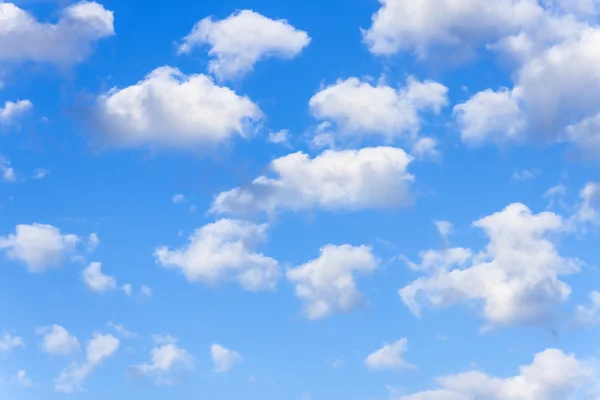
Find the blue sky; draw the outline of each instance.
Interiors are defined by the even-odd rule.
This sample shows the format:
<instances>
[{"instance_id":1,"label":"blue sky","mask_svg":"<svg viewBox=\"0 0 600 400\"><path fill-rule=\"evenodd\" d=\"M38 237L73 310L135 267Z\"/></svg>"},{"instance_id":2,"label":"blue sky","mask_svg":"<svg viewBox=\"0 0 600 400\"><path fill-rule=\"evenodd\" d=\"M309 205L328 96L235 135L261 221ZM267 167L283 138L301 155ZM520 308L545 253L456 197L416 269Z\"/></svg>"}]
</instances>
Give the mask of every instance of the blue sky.
<instances>
[{"instance_id":1,"label":"blue sky","mask_svg":"<svg viewBox=\"0 0 600 400\"><path fill-rule=\"evenodd\" d=\"M83 2L39 0L0 3L0 399L180 399L417 400L551 400L599 398L597 340L600 305L597 244L600 221L600 185L597 162L600 151L600 4L595 0L368 0L313 2L222 1L218 2Z\"/></svg>"}]
</instances>

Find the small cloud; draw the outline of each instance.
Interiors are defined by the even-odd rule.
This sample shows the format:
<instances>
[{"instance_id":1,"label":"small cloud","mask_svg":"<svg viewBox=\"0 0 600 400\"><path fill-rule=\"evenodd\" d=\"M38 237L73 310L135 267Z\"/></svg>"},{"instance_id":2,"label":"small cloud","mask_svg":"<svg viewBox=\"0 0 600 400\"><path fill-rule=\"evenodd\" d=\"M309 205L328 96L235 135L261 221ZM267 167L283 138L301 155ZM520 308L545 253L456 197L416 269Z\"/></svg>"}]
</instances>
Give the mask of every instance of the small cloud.
<instances>
[{"instance_id":1,"label":"small cloud","mask_svg":"<svg viewBox=\"0 0 600 400\"><path fill-rule=\"evenodd\" d=\"M386 344L380 349L371 354L366 358L365 362L368 368L372 370L390 370L403 371L409 369L415 369L416 367L404 361L403 355L407 350L407 339L403 338L391 344Z\"/></svg>"},{"instance_id":2,"label":"small cloud","mask_svg":"<svg viewBox=\"0 0 600 400\"><path fill-rule=\"evenodd\" d=\"M15 170L11 166L11 165L10 161L2 156L0 156L0 175L3 180L7 182L16 182L16 174Z\"/></svg>"},{"instance_id":3,"label":"small cloud","mask_svg":"<svg viewBox=\"0 0 600 400\"><path fill-rule=\"evenodd\" d=\"M540 176L542 172L538 169L528 170L530 169L524 169L522 170L514 170L512 178L516 181L523 182L533 180Z\"/></svg>"},{"instance_id":4,"label":"small cloud","mask_svg":"<svg viewBox=\"0 0 600 400\"><path fill-rule=\"evenodd\" d=\"M128 331L123 325L116 324L110 321L107 323L107 327L108 326L115 330L120 336L126 339L130 339L137 338L139 334L132 332Z\"/></svg>"},{"instance_id":5,"label":"small cloud","mask_svg":"<svg viewBox=\"0 0 600 400\"><path fill-rule=\"evenodd\" d=\"M133 289L131 284L124 284L121 288L121 289L127 296L131 296L132 295L132 291Z\"/></svg>"},{"instance_id":6,"label":"small cloud","mask_svg":"<svg viewBox=\"0 0 600 400\"><path fill-rule=\"evenodd\" d=\"M23 370L19 370L11 379L11 383L24 387L33 387L35 386L32 380L27 377L26 371Z\"/></svg>"},{"instance_id":7,"label":"small cloud","mask_svg":"<svg viewBox=\"0 0 600 400\"><path fill-rule=\"evenodd\" d=\"M36 180L39 180L44 178L50 174L50 171L46 169L42 168L39 168L34 171L32 178Z\"/></svg>"},{"instance_id":8,"label":"small cloud","mask_svg":"<svg viewBox=\"0 0 600 400\"><path fill-rule=\"evenodd\" d=\"M100 243L100 241L98 235L95 233L91 233L89 236L88 241L88 245L87 247L89 252L93 252L97 247Z\"/></svg>"},{"instance_id":9,"label":"small cloud","mask_svg":"<svg viewBox=\"0 0 600 400\"><path fill-rule=\"evenodd\" d=\"M142 285L141 290L141 294L142 296L147 298L151 298L153 294L153 290L149 287L145 285Z\"/></svg>"},{"instance_id":10,"label":"small cloud","mask_svg":"<svg viewBox=\"0 0 600 400\"><path fill-rule=\"evenodd\" d=\"M103 292L116 289L117 285L116 281L113 277L106 275L102 272L102 268L101 263L97 262L91 262L88 267L83 270L82 276L83 280L87 287L96 292Z\"/></svg>"},{"instance_id":11,"label":"small cloud","mask_svg":"<svg viewBox=\"0 0 600 400\"><path fill-rule=\"evenodd\" d=\"M338 369L342 366L343 362L342 360L337 358L332 358L334 359L326 359L325 362L327 365L334 369Z\"/></svg>"},{"instance_id":12,"label":"small cloud","mask_svg":"<svg viewBox=\"0 0 600 400\"><path fill-rule=\"evenodd\" d=\"M289 130L285 129L277 132L271 132L269 135L268 140L270 143L283 145L283 146L287 147L291 147L289 142L290 134Z\"/></svg>"},{"instance_id":13,"label":"small cloud","mask_svg":"<svg viewBox=\"0 0 600 400\"><path fill-rule=\"evenodd\" d=\"M218 344L213 344L210 349L212 359L215 371L215 372L219 373L223 373L229 370L234 366L242 362L243 358L239 353L233 350L228 349Z\"/></svg>"},{"instance_id":14,"label":"small cloud","mask_svg":"<svg viewBox=\"0 0 600 400\"><path fill-rule=\"evenodd\" d=\"M411 154L418 160L422 160L439 161L441 158L441 153L438 149L439 144L437 140L433 138L428 137L424 137L419 139L415 144L412 149Z\"/></svg>"},{"instance_id":15,"label":"small cloud","mask_svg":"<svg viewBox=\"0 0 600 400\"><path fill-rule=\"evenodd\" d=\"M181 194L175 194L172 198L173 205L174 204L181 204L185 202L187 200L185 195Z\"/></svg>"}]
</instances>

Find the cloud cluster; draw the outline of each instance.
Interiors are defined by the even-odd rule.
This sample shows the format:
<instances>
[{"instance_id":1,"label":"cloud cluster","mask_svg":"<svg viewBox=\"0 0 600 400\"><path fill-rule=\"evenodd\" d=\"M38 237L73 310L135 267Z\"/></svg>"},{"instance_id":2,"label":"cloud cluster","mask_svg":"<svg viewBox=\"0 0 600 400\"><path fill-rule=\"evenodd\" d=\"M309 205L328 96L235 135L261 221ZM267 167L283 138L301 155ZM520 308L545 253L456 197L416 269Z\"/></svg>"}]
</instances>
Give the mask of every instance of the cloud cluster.
<instances>
[{"instance_id":1,"label":"cloud cluster","mask_svg":"<svg viewBox=\"0 0 600 400\"><path fill-rule=\"evenodd\" d=\"M418 265L412 264L413 269L422 271L427 274L399 290L401 298L414 314L419 315L423 306L441 308L464 302L471 302L482 305L482 313L487 323L486 329L521 324L535 324L547 322L554 316L556 306L564 302L572 292L570 286L560 280L560 276L579 272L580 260L561 257L552 241L553 235L570 230L570 225L560 216L550 212L534 214L523 204L515 203L496 213L476 221L473 226L483 229L489 240L485 248L477 253L469 249L458 248L441 251L432 250L422 253L422 263Z\"/></svg>"},{"instance_id":2,"label":"cloud cluster","mask_svg":"<svg viewBox=\"0 0 600 400\"><path fill-rule=\"evenodd\" d=\"M68 393L83 389L83 384L89 375L93 373L104 361L116 353L120 345L120 340L109 334L94 334L92 339L87 343L85 360L81 363L74 363L62 371L56 380L54 387L56 391Z\"/></svg>"},{"instance_id":3,"label":"cloud cluster","mask_svg":"<svg viewBox=\"0 0 600 400\"><path fill-rule=\"evenodd\" d=\"M306 32L296 29L285 20L273 20L250 10L242 10L222 20L215 21L210 17L200 20L189 34L183 39L183 43L179 46L179 53L190 53L194 47L205 45L210 46L209 55L214 58L209 62L208 71L221 79L229 79L239 77L251 71L256 63L263 59L271 57L290 59L295 57L309 44L311 39Z\"/></svg>"}]
</instances>

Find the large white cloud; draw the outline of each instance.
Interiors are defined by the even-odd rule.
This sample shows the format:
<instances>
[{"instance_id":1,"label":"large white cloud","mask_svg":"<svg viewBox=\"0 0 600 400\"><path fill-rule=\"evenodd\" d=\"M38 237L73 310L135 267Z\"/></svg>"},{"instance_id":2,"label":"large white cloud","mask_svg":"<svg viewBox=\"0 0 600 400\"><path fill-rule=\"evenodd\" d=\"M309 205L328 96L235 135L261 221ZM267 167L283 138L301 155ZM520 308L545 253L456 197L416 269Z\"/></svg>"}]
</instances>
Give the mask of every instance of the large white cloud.
<instances>
[{"instance_id":1,"label":"large white cloud","mask_svg":"<svg viewBox=\"0 0 600 400\"><path fill-rule=\"evenodd\" d=\"M45 62L66 66L82 61L90 54L92 45L100 39L114 35L113 19L113 12L107 10L100 4L93 2L82 1L64 9L58 22L54 24L40 22L33 16L12 3L6 2L0 2L0 61L16 62L25 61Z\"/></svg>"},{"instance_id":2,"label":"large white cloud","mask_svg":"<svg viewBox=\"0 0 600 400\"><path fill-rule=\"evenodd\" d=\"M120 340L109 334L94 334L92 339L86 344L86 355L85 360L81 363L74 363L62 371L56 380L54 387L56 391L70 393L74 391L83 389L83 384L87 377L107 359L116 353L120 345Z\"/></svg>"},{"instance_id":3,"label":"large white cloud","mask_svg":"<svg viewBox=\"0 0 600 400\"><path fill-rule=\"evenodd\" d=\"M393 343L384 345L384 346L371 354L366 358L365 362L368 368L372 370L388 370L403 371L407 369L413 369L416 367L404 361L403 356L407 349L408 342L406 338L401 338Z\"/></svg>"},{"instance_id":4,"label":"large white cloud","mask_svg":"<svg viewBox=\"0 0 600 400\"><path fill-rule=\"evenodd\" d=\"M188 245L178 249L170 249L166 247L157 248L155 254L157 262L166 268L181 270L189 281L216 284L223 281L234 281L247 290L256 291L273 289L280 276L280 269L277 261L256 251L257 246L266 239L266 233L268 226L264 224L256 224L239 220L222 219L216 222L206 225L198 229L190 236Z\"/></svg>"},{"instance_id":5,"label":"large white cloud","mask_svg":"<svg viewBox=\"0 0 600 400\"><path fill-rule=\"evenodd\" d=\"M165 338L158 336L154 339L159 345L155 347L151 350L151 362L138 365L133 367L133 371L143 376L150 377L158 385L171 385L176 383L179 377L183 374L187 374L193 368L193 357L184 349L176 345L175 340L169 336Z\"/></svg>"},{"instance_id":6,"label":"large white cloud","mask_svg":"<svg viewBox=\"0 0 600 400\"><path fill-rule=\"evenodd\" d=\"M73 252L79 242L79 238L73 234L62 234L59 229L51 225L39 224L35 223L31 225L20 224L16 226L16 232L7 236L0 237L0 249L4 249L9 259L24 262L30 272L38 273L43 272L47 269L61 264L64 261L65 257Z\"/></svg>"},{"instance_id":7,"label":"large white cloud","mask_svg":"<svg viewBox=\"0 0 600 400\"><path fill-rule=\"evenodd\" d=\"M206 148L212 148L237 136L245 137L253 130L253 126L263 117L259 107L246 97L237 95L232 89L216 85L211 78L205 75L186 75L174 68L166 66L156 69L135 85L120 89L115 88L98 98L91 117L93 128L100 132L105 143L115 146L126 147L150 146L199 150Z\"/></svg>"},{"instance_id":8,"label":"large white cloud","mask_svg":"<svg viewBox=\"0 0 600 400\"><path fill-rule=\"evenodd\" d=\"M224 373L243 361L243 357L235 350L228 349L218 344L213 344L210 348L211 357L213 362L214 368L217 373Z\"/></svg>"},{"instance_id":9,"label":"large white cloud","mask_svg":"<svg viewBox=\"0 0 600 400\"><path fill-rule=\"evenodd\" d=\"M473 226L483 229L490 241L481 252L476 253L468 249L454 249L450 251L430 251L423 253L423 262L419 268L427 274L398 291L402 299L415 315L419 315L423 306L440 308L463 302L471 302L482 305L482 313L489 329L520 324L535 324L548 322L555 314L557 307L567 299L571 292L570 286L560 280L559 276L578 272L581 263L578 259L561 258L551 238L556 234L570 229L570 224L558 215L548 212L533 214L525 205L516 203L499 212L476 221Z\"/></svg>"},{"instance_id":10,"label":"large white cloud","mask_svg":"<svg viewBox=\"0 0 600 400\"><path fill-rule=\"evenodd\" d=\"M64 327L55 324L51 326L41 328L37 330L38 334L44 335L41 345L43 351L51 354L62 355L68 355L80 350L80 345L78 339L70 334Z\"/></svg>"},{"instance_id":11,"label":"large white cloud","mask_svg":"<svg viewBox=\"0 0 600 400\"><path fill-rule=\"evenodd\" d=\"M188 53L196 46L207 45L211 47L208 53L214 59L209 62L209 71L220 79L226 79L240 76L252 70L254 65L263 58L274 57L288 59L294 58L309 44L311 40L306 32L296 29L285 20L273 20L250 10L242 10L222 20L214 21L209 17L200 20L183 40L179 48L179 53Z\"/></svg>"},{"instance_id":12,"label":"large white cloud","mask_svg":"<svg viewBox=\"0 0 600 400\"><path fill-rule=\"evenodd\" d=\"M521 366L518 375L507 378L494 377L479 371L471 371L455 375L440 377L436 379L440 388L399 397L398 400L541 400L561 400L573 398L596 398L591 391L598 377L596 372L590 362L578 360L574 355L567 354L557 349L548 349L535 355L532 364Z\"/></svg>"},{"instance_id":13,"label":"large white cloud","mask_svg":"<svg viewBox=\"0 0 600 400\"><path fill-rule=\"evenodd\" d=\"M366 246L356 246L345 245L339 246L329 245L320 249L319 257L295 268L288 270L287 277L290 282L295 285L295 293L305 304L305 314L310 319L320 319L325 318L337 312L348 312L364 303L363 297L356 286L355 275L370 274L376 269L379 262L372 252L371 248Z\"/></svg>"},{"instance_id":14,"label":"large white cloud","mask_svg":"<svg viewBox=\"0 0 600 400\"><path fill-rule=\"evenodd\" d=\"M269 168L276 177L261 176L245 187L240 187L221 193L215 198L211 211L217 213L245 213L259 211L273 212L279 209L304 210L314 208L328 210L355 210L371 208L396 207L409 204L412 200L409 190L414 178L406 169L412 160L402 149L389 147L377 147L340 151L328 150L313 158L301 152L294 153L272 161Z\"/></svg>"},{"instance_id":15,"label":"large white cloud","mask_svg":"<svg viewBox=\"0 0 600 400\"><path fill-rule=\"evenodd\" d=\"M416 138L421 124L420 113L429 110L437 113L447 104L448 100L447 96L448 90L445 86L433 81L421 81L409 76L406 87L397 89L381 83L376 85L353 78L342 80L324 88L314 95L309 101L310 111L315 118L336 124L336 138L365 138L371 136L380 136L390 143L401 137Z\"/></svg>"}]
</instances>

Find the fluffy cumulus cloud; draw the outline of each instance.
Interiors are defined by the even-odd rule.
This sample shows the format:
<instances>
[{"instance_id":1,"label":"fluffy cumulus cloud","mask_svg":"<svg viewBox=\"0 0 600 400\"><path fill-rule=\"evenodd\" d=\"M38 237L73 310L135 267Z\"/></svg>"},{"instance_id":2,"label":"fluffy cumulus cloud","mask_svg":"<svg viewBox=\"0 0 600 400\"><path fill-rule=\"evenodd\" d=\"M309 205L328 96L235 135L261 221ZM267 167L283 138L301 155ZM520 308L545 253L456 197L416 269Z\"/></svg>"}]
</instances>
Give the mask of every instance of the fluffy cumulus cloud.
<instances>
[{"instance_id":1,"label":"fluffy cumulus cloud","mask_svg":"<svg viewBox=\"0 0 600 400\"><path fill-rule=\"evenodd\" d=\"M63 262L66 256L73 253L79 241L78 236L71 234L62 234L59 229L51 225L39 224L35 223L31 225L22 224L16 226L16 232L7 236L0 237L0 249L4 249L9 259L25 263L29 271L35 273L40 273L51 267L59 265Z\"/></svg>"},{"instance_id":2,"label":"fluffy cumulus cloud","mask_svg":"<svg viewBox=\"0 0 600 400\"><path fill-rule=\"evenodd\" d=\"M204 226L198 229L190 236L188 245L178 249L170 249L166 247L157 248L155 252L156 259L159 264L167 268L180 270L190 282L201 282L209 284L216 284L222 281L234 281L244 288L251 291L269 290L274 288L280 275L280 269L277 261L256 251L257 246L266 239L266 233L268 226L264 224L256 224L239 220L224 219Z\"/></svg>"},{"instance_id":3,"label":"fluffy cumulus cloud","mask_svg":"<svg viewBox=\"0 0 600 400\"><path fill-rule=\"evenodd\" d=\"M210 348L211 357L213 361L214 369L217 373L224 373L243 361L243 357L237 352L233 350L224 347L218 344L213 344Z\"/></svg>"},{"instance_id":4,"label":"fluffy cumulus cloud","mask_svg":"<svg viewBox=\"0 0 600 400\"><path fill-rule=\"evenodd\" d=\"M77 390L82 390L84 381L107 359L116 353L120 345L120 340L109 334L94 334L93 338L87 343L85 360L80 363L73 363L67 368L63 370L55 382L54 389L59 392L71 393Z\"/></svg>"},{"instance_id":5,"label":"fluffy cumulus cloud","mask_svg":"<svg viewBox=\"0 0 600 400\"><path fill-rule=\"evenodd\" d=\"M0 354L5 353L9 353L14 349L19 347L24 348L25 344L24 340L20 337L16 336L6 333L5 333L0 336Z\"/></svg>"},{"instance_id":6,"label":"fluffy cumulus cloud","mask_svg":"<svg viewBox=\"0 0 600 400\"><path fill-rule=\"evenodd\" d=\"M312 97L309 102L310 111L315 118L334 124L337 138L366 138L372 136L382 137L388 142L394 142L397 138L405 136L415 139L421 125L420 113L426 111L439 112L448 102L447 94L448 90L445 86L433 81L419 81L413 77L409 77L406 86L398 89L381 83L374 85L355 78L340 80L334 84L324 88Z\"/></svg>"},{"instance_id":7,"label":"fluffy cumulus cloud","mask_svg":"<svg viewBox=\"0 0 600 400\"><path fill-rule=\"evenodd\" d=\"M179 48L179 53L189 53L194 47L205 45L210 46L209 55L213 57L208 66L209 71L220 79L225 79L238 77L252 70L254 65L262 59L273 57L288 59L294 58L309 44L311 40L306 32L296 29L285 20L273 20L250 10L243 10L222 20L215 21L210 17L200 20L194 27L190 34L185 37Z\"/></svg>"},{"instance_id":8,"label":"fluffy cumulus cloud","mask_svg":"<svg viewBox=\"0 0 600 400\"><path fill-rule=\"evenodd\" d=\"M151 350L151 362L138 365L133 367L132 371L140 376L150 378L158 385L171 385L176 383L183 376L190 372L193 366L193 357L184 349L177 346L174 339L170 337L155 336L155 340L158 345Z\"/></svg>"},{"instance_id":9,"label":"fluffy cumulus cloud","mask_svg":"<svg viewBox=\"0 0 600 400\"><path fill-rule=\"evenodd\" d=\"M463 302L471 302L482 305L482 313L488 329L520 324L536 324L548 322L554 315L556 308L568 298L571 292L570 286L558 278L563 275L579 272L580 260L561 257L551 238L570 229L570 224L558 215L550 212L535 214L524 205L515 202L499 212L476 221L473 226L483 229L489 240L485 248L477 254L471 250L458 248L441 251L432 250L422 253L422 263L418 265L410 263L413 269L421 271L427 274L399 290L401 298L414 314L419 315L423 306L440 308Z\"/></svg>"},{"instance_id":10,"label":"fluffy cumulus cloud","mask_svg":"<svg viewBox=\"0 0 600 400\"><path fill-rule=\"evenodd\" d=\"M340 246L329 245L321 248L319 257L293 269L288 270L287 277L290 282L295 285L295 293L305 304L305 314L310 319L319 319L327 317L337 312L348 312L364 303L363 297L357 288L354 275L363 275L372 273L377 267L378 261L369 247L344 245Z\"/></svg>"},{"instance_id":11,"label":"fluffy cumulus cloud","mask_svg":"<svg viewBox=\"0 0 600 400\"><path fill-rule=\"evenodd\" d=\"M103 292L117 289L117 284L114 278L103 273L101 263L97 262L92 262L84 269L82 273L82 277L83 281L87 287L93 291L98 292Z\"/></svg>"},{"instance_id":12,"label":"fluffy cumulus cloud","mask_svg":"<svg viewBox=\"0 0 600 400\"><path fill-rule=\"evenodd\" d=\"M406 170L413 159L401 149L389 147L378 147L339 151L328 150L313 158L301 152L294 153L272 161L269 167L275 177L260 176L249 185L221 193L215 199L212 206L212 213L246 213L259 211L274 212L280 209L288 209L296 211L316 208L326 210L356 210L374 208L390 208L409 204L412 199L409 190L415 177Z\"/></svg>"},{"instance_id":13,"label":"fluffy cumulus cloud","mask_svg":"<svg viewBox=\"0 0 600 400\"><path fill-rule=\"evenodd\" d=\"M408 342L406 338L402 338L391 344L386 344L381 348L371 354L366 358L365 362L368 368L372 370L391 370L402 371L415 368L414 366L406 362L403 358L404 353L407 351L407 346Z\"/></svg>"},{"instance_id":14,"label":"fluffy cumulus cloud","mask_svg":"<svg viewBox=\"0 0 600 400\"><path fill-rule=\"evenodd\" d=\"M569 398L593 398L588 391L597 380L596 373L590 362L579 360L573 355L567 354L557 349L548 349L540 353L536 354L532 363L521 367L518 375L507 378L494 377L479 371L472 371L436 378L439 388L399 397L399 400L477 400L481 399L492 400L561 400Z\"/></svg>"},{"instance_id":15,"label":"fluffy cumulus cloud","mask_svg":"<svg viewBox=\"0 0 600 400\"><path fill-rule=\"evenodd\" d=\"M94 2L83 1L65 8L62 12L59 20L55 24L40 22L28 12L9 2L0 2L0 61L14 62L29 61L49 63L66 66L82 61L90 54L92 45L99 40L114 35L113 19L113 13L107 10L101 5Z\"/></svg>"},{"instance_id":16,"label":"fluffy cumulus cloud","mask_svg":"<svg viewBox=\"0 0 600 400\"><path fill-rule=\"evenodd\" d=\"M16 102L6 101L4 107L0 107L0 127L5 127L13 124L20 118L27 113L33 108L33 104L28 100L21 100ZM3 3L0 3L0 8L1 8Z\"/></svg>"},{"instance_id":17,"label":"fluffy cumulus cloud","mask_svg":"<svg viewBox=\"0 0 600 400\"><path fill-rule=\"evenodd\" d=\"M186 75L174 68L165 66L156 69L135 85L122 89L114 88L98 98L90 118L92 125L101 135L102 141L113 146L126 147L150 146L201 150L207 147L213 147L237 136L245 137L252 132L256 123L261 120L263 115L259 107L246 97L237 95L233 90L216 85L211 78L205 75Z\"/></svg>"},{"instance_id":18,"label":"fluffy cumulus cloud","mask_svg":"<svg viewBox=\"0 0 600 400\"><path fill-rule=\"evenodd\" d=\"M52 325L52 326L40 328L37 333L43 336L41 347L44 352L57 355L69 355L80 350L80 345L78 339L70 334L65 328L59 325Z\"/></svg>"}]
</instances>

